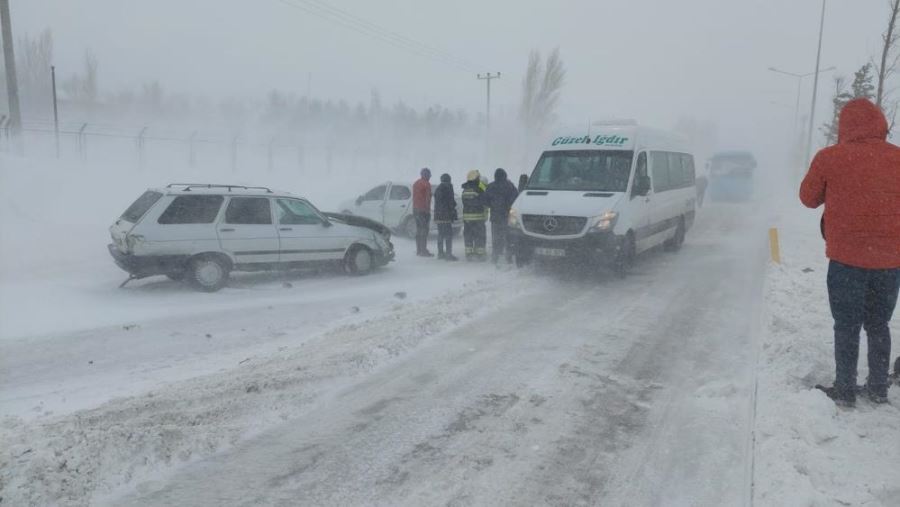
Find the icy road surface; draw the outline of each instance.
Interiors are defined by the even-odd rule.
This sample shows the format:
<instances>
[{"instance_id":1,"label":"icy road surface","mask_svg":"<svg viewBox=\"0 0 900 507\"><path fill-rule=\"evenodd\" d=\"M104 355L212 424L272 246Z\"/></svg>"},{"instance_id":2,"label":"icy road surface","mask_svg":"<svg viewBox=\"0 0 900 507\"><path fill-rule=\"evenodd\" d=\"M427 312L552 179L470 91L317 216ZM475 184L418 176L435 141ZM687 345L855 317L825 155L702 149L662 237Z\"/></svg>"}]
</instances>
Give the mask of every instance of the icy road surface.
<instances>
[{"instance_id":1,"label":"icy road surface","mask_svg":"<svg viewBox=\"0 0 900 507\"><path fill-rule=\"evenodd\" d=\"M705 208L678 254L650 253L627 279L543 270L494 272L493 268L409 258L370 278L295 278L287 289L278 281L248 279L220 294L206 296L194 314L181 308L171 320L154 316L96 329L3 341L3 412L17 414L2 427L2 495L14 502L126 505L689 505L740 505L749 499L749 432L764 266L765 228L748 220L758 214L739 206ZM147 282L119 294L119 300L192 300L196 296L168 282ZM392 289L409 292L408 299L395 298Z\"/></svg>"}]
</instances>

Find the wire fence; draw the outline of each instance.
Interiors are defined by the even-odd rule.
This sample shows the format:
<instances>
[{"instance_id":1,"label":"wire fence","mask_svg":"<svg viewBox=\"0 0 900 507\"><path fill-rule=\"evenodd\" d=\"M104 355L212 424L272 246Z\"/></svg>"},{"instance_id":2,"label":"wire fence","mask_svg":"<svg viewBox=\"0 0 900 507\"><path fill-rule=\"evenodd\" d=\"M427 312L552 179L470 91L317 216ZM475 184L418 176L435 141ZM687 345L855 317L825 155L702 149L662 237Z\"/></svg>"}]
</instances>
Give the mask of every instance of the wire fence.
<instances>
[{"instance_id":1,"label":"wire fence","mask_svg":"<svg viewBox=\"0 0 900 507\"><path fill-rule=\"evenodd\" d=\"M193 167L212 164L237 170L239 164L244 163L271 170L289 167L303 169L305 162L306 148L303 142L287 143L275 136L263 142L236 134L226 138L203 135L198 129L182 136L156 132L146 125L130 131L122 127L89 122L60 124L58 132L52 123L25 121L22 126L22 143L27 154L52 155L61 158L77 158L84 161L110 159L120 162L128 162L141 169L152 163L160 163L162 154L171 162L180 158L180 164ZM3 117L0 121L0 149L11 152L14 148L9 119Z\"/></svg>"},{"instance_id":2,"label":"wire fence","mask_svg":"<svg viewBox=\"0 0 900 507\"><path fill-rule=\"evenodd\" d=\"M470 169L479 167L484 151L483 141L474 135L431 135L422 131L412 135L387 128L340 129L323 125L314 130L276 131L255 127L240 133L224 130L160 126L126 126L98 121L60 122L58 130L52 120L30 119L23 122L21 139L14 140L9 118L0 115L0 151L19 153L31 157L57 158L68 161L77 161L89 166L110 166L121 171L171 172L188 173L251 175L266 172L295 176L325 175L342 178L390 177L417 173L419 168L427 166L439 171L463 174Z\"/></svg>"}]
</instances>

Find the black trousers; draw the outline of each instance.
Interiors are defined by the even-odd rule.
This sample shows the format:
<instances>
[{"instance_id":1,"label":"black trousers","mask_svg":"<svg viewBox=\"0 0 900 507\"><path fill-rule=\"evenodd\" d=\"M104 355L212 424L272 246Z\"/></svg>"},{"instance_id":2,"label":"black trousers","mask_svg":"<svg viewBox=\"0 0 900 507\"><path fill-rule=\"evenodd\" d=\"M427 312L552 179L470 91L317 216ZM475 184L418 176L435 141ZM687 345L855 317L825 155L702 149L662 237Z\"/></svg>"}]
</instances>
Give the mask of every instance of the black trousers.
<instances>
[{"instance_id":1,"label":"black trousers","mask_svg":"<svg viewBox=\"0 0 900 507\"><path fill-rule=\"evenodd\" d=\"M842 397L853 399L857 383L857 368L861 327L865 329L868 341L868 362L869 372L867 383L870 389L879 394L886 396L891 346L891 338L889 324L897 302L900 289L900 269L865 269L846 265L835 261L830 261L827 279L830 306L834 321L834 340L836 371L835 388Z\"/></svg>"},{"instance_id":2,"label":"black trousers","mask_svg":"<svg viewBox=\"0 0 900 507\"><path fill-rule=\"evenodd\" d=\"M414 216L416 223L416 240L417 254L422 254L427 252L427 242L430 226L431 214L427 212L415 210L414 212Z\"/></svg>"},{"instance_id":3,"label":"black trousers","mask_svg":"<svg viewBox=\"0 0 900 507\"><path fill-rule=\"evenodd\" d=\"M512 258L512 250L509 243L509 225L505 222L491 222L492 244L492 258L494 262L498 261L501 255L505 253L505 257L509 262Z\"/></svg>"},{"instance_id":4,"label":"black trousers","mask_svg":"<svg viewBox=\"0 0 900 507\"><path fill-rule=\"evenodd\" d=\"M452 223L447 222L447 223L437 223L438 235L438 251L439 255L445 254L448 255L452 255L453 230Z\"/></svg>"}]
</instances>

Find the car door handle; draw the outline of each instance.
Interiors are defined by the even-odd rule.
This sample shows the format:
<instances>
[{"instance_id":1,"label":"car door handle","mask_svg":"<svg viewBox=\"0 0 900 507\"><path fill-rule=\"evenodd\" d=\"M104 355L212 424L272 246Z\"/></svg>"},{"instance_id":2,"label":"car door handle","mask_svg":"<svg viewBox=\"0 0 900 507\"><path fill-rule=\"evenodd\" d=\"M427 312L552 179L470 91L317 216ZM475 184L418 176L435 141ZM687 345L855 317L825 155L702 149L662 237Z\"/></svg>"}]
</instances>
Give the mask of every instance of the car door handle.
<instances>
[{"instance_id":1,"label":"car door handle","mask_svg":"<svg viewBox=\"0 0 900 507\"><path fill-rule=\"evenodd\" d=\"M399 206L402 208L406 208L408 206L404 204L404 205Z\"/></svg>"},{"instance_id":2,"label":"car door handle","mask_svg":"<svg viewBox=\"0 0 900 507\"><path fill-rule=\"evenodd\" d=\"M223 228L219 230L222 232L233 232L236 230L233 228Z\"/></svg>"},{"instance_id":3,"label":"car door handle","mask_svg":"<svg viewBox=\"0 0 900 507\"><path fill-rule=\"evenodd\" d=\"M290 227L283 227L278 229L280 230L278 231L291 231L294 229Z\"/></svg>"}]
</instances>

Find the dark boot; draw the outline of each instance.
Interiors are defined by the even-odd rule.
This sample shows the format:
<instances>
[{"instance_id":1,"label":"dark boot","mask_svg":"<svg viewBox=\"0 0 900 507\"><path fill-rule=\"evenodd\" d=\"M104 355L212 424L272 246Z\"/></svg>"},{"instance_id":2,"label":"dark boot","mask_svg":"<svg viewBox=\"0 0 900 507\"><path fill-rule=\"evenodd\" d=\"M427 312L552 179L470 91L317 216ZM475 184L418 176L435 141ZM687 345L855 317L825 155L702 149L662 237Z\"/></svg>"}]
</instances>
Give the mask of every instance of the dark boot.
<instances>
[{"instance_id":1,"label":"dark boot","mask_svg":"<svg viewBox=\"0 0 900 507\"><path fill-rule=\"evenodd\" d=\"M861 389L861 394L867 398L873 403L878 404L885 404L889 403L887 396L887 387L881 388L871 388L867 385L863 385Z\"/></svg>"},{"instance_id":2,"label":"dark boot","mask_svg":"<svg viewBox=\"0 0 900 507\"><path fill-rule=\"evenodd\" d=\"M834 401L835 405L846 408L851 408L855 407L856 396L855 395L855 391L848 392L840 390L833 386L827 387L820 385L815 385L816 388L823 391L828 397Z\"/></svg>"}]
</instances>

